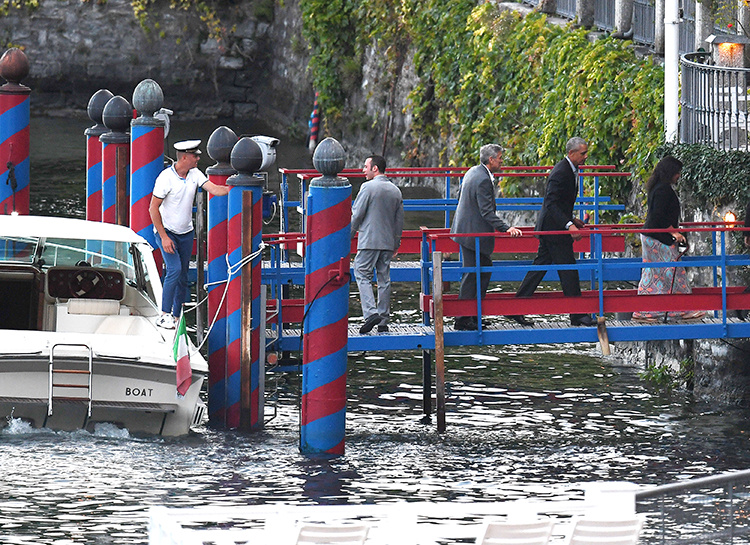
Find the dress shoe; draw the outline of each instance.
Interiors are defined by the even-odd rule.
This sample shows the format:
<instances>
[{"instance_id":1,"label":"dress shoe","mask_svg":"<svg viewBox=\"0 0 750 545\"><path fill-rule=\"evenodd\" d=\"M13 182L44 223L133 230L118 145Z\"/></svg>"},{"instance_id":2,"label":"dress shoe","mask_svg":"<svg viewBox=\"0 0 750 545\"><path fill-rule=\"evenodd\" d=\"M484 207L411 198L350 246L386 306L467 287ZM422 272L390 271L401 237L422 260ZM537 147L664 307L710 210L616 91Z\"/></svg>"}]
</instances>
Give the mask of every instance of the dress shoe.
<instances>
[{"instance_id":1,"label":"dress shoe","mask_svg":"<svg viewBox=\"0 0 750 545\"><path fill-rule=\"evenodd\" d=\"M384 333L389 331L389 328L387 324L379 324L377 327L377 332L380 333Z\"/></svg>"},{"instance_id":2,"label":"dress shoe","mask_svg":"<svg viewBox=\"0 0 750 545\"><path fill-rule=\"evenodd\" d=\"M589 327L597 325L596 321L589 315L581 315L573 317L571 316L570 322L572 326L582 326Z\"/></svg>"},{"instance_id":3,"label":"dress shoe","mask_svg":"<svg viewBox=\"0 0 750 545\"><path fill-rule=\"evenodd\" d=\"M526 326L528 326L533 325L533 321L525 316L526 315L510 315L507 317L521 325Z\"/></svg>"},{"instance_id":4,"label":"dress shoe","mask_svg":"<svg viewBox=\"0 0 750 545\"><path fill-rule=\"evenodd\" d=\"M380 323L382 319L379 314L374 314L367 318L364 323L360 328L359 333L364 334L369 333L376 325Z\"/></svg>"},{"instance_id":5,"label":"dress shoe","mask_svg":"<svg viewBox=\"0 0 750 545\"><path fill-rule=\"evenodd\" d=\"M464 331L477 330L478 326L476 319L472 317L459 317L455 319L454 328L456 330L462 330Z\"/></svg>"}]
</instances>

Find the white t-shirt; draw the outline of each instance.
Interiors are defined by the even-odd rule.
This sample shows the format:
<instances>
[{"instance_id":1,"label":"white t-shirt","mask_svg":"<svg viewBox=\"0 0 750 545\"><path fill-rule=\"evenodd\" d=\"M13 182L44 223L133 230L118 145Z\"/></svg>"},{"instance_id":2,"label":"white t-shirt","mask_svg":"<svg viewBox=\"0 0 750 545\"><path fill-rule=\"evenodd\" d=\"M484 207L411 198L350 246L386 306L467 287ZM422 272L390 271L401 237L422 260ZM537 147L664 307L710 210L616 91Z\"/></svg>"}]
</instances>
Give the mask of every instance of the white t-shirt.
<instances>
[{"instance_id":1,"label":"white t-shirt","mask_svg":"<svg viewBox=\"0 0 750 545\"><path fill-rule=\"evenodd\" d=\"M191 169L185 178L180 178L173 166L161 172L155 182L153 195L163 200L159 208L163 224L166 229L176 234L185 234L193 230L192 209L194 200L197 189L203 186L208 179L198 168Z\"/></svg>"}]
</instances>

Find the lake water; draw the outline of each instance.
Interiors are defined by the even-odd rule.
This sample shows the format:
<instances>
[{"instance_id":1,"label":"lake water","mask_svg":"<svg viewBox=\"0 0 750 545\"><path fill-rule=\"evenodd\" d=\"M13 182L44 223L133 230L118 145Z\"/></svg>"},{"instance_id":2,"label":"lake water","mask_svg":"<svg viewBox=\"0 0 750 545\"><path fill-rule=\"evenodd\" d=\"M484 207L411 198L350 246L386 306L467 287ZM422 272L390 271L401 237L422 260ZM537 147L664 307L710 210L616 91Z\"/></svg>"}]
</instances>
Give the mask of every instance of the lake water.
<instances>
[{"instance_id":1,"label":"lake water","mask_svg":"<svg viewBox=\"0 0 750 545\"><path fill-rule=\"evenodd\" d=\"M653 391L638 377L637 371L600 356L594 345L517 346L451 349L446 354L447 432L439 435L434 422L422 423L421 362L416 352L362 353L349 357L346 455L331 459L306 457L298 453L300 378L297 374L271 374L267 379L269 421L263 431L251 434L202 428L187 438L131 437L127 431L102 426L94 432L61 433L29 429L17 421L0 433L0 544L110 544L147 543L147 508L153 504L174 507L214 505L379 503L401 501L502 501L538 496L566 498L566 484L600 480L625 480L641 484L658 484L748 467L750 460L748 411L708 406L683 393L666 394ZM35 212L83 215L84 144L83 131L90 123L66 120L34 120L32 127L32 208ZM397 320L416 319L409 287L396 284ZM185 123L185 135L205 138L216 127ZM305 159L301 145L290 155Z\"/></svg>"}]
</instances>

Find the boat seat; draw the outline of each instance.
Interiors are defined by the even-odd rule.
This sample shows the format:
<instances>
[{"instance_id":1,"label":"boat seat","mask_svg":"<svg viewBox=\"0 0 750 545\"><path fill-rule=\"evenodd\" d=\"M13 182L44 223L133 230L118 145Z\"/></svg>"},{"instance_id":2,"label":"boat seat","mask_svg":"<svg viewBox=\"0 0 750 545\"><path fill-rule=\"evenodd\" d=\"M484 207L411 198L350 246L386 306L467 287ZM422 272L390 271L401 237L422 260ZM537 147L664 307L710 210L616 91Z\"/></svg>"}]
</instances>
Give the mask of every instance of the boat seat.
<instances>
[{"instance_id":1,"label":"boat seat","mask_svg":"<svg viewBox=\"0 0 750 545\"><path fill-rule=\"evenodd\" d=\"M125 335L134 335L144 337L153 336L155 340L161 340L161 335L152 323L146 318L142 316L115 316L111 315L105 317L98 326L94 332L96 334Z\"/></svg>"},{"instance_id":2,"label":"boat seat","mask_svg":"<svg viewBox=\"0 0 750 545\"><path fill-rule=\"evenodd\" d=\"M96 299L72 298L64 302L57 302L56 323L55 331L68 332L90 333L96 331L105 318L118 315L122 312L128 314L130 309L120 305L119 301L112 299Z\"/></svg>"},{"instance_id":3,"label":"boat seat","mask_svg":"<svg viewBox=\"0 0 750 545\"><path fill-rule=\"evenodd\" d=\"M70 298L67 304L67 313L77 315L87 314L90 315L118 315L120 312L120 301L112 299L94 299Z\"/></svg>"}]
</instances>

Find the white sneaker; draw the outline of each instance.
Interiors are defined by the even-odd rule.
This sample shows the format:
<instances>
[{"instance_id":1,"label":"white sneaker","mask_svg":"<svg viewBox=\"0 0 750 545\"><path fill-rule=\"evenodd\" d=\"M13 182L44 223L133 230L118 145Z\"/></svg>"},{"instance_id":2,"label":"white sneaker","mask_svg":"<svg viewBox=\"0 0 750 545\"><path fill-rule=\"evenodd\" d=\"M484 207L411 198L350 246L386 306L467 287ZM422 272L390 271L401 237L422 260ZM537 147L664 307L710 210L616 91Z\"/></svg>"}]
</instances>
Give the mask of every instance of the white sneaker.
<instances>
[{"instance_id":1,"label":"white sneaker","mask_svg":"<svg viewBox=\"0 0 750 545\"><path fill-rule=\"evenodd\" d=\"M164 314L157 319L156 324L159 327L167 329L175 329L176 326L174 317L170 314Z\"/></svg>"}]
</instances>

